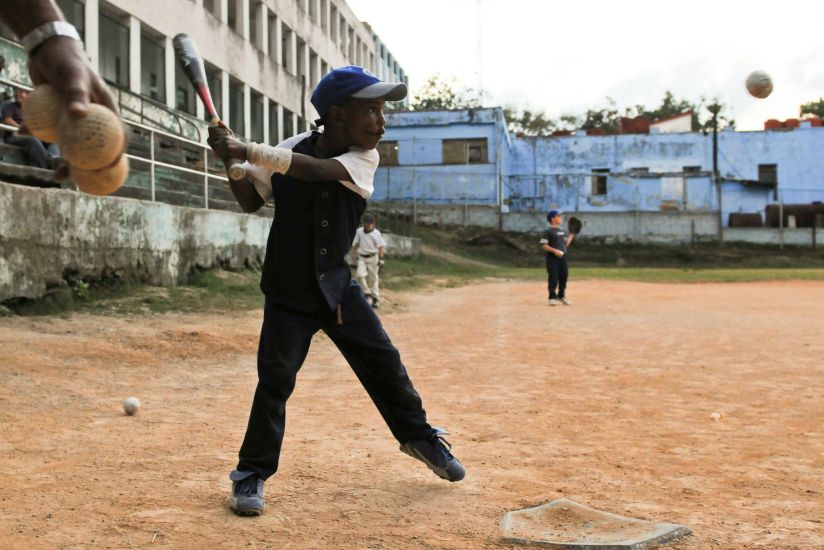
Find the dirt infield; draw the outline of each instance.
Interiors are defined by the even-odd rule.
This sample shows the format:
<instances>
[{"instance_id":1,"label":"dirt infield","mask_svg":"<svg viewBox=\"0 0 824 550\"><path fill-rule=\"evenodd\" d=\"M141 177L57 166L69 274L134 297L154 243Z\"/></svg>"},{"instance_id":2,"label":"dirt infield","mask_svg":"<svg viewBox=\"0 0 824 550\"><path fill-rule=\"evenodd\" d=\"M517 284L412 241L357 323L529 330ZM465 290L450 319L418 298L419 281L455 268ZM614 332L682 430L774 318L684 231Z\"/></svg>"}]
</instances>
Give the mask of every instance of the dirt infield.
<instances>
[{"instance_id":1,"label":"dirt infield","mask_svg":"<svg viewBox=\"0 0 824 550\"><path fill-rule=\"evenodd\" d=\"M431 422L449 428L454 449L468 469L466 481L450 485L401 452L345 362L325 336L318 336L290 402L281 471L267 483L267 512L260 518L236 518L228 509L229 470L233 468L256 378L254 362L260 311L202 315L86 316L0 319L0 548L498 548L498 522L504 512L564 497L617 514L689 525L695 534L672 548L815 548L824 544L824 282L676 285L589 281L571 283L572 307L546 307L543 283L492 281L471 286L390 296L403 305L382 317L424 399ZM124 416L120 402L132 394L144 401L138 417Z\"/></svg>"}]
</instances>

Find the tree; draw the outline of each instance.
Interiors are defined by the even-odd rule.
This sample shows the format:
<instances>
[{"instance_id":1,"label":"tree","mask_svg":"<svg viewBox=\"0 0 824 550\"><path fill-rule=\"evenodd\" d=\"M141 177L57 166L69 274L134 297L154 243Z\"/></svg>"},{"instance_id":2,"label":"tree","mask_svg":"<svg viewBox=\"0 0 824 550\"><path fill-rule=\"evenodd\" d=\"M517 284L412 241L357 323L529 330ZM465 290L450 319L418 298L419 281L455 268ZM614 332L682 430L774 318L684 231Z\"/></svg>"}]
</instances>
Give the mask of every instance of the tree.
<instances>
[{"instance_id":1,"label":"tree","mask_svg":"<svg viewBox=\"0 0 824 550\"><path fill-rule=\"evenodd\" d=\"M411 103L412 110L449 110L475 108L482 107L483 99L487 94L482 90L477 90L459 85L456 79L452 78L447 80L437 74L428 79L422 88L414 96Z\"/></svg>"},{"instance_id":2,"label":"tree","mask_svg":"<svg viewBox=\"0 0 824 550\"><path fill-rule=\"evenodd\" d=\"M504 115L510 132L517 134L532 136L541 136L548 135L556 129L557 123L541 111L534 112L528 109L519 110L511 106L504 108Z\"/></svg>"},{"instance_id":3,"label":"tree","mask_svg":"<svg viewBox=\"0 0 824 550\"><path fill-rule=\"evenodd\" d=\"M815 101L811 101L800 106L800 115L803 119L807 115L814 117L824 118L824 98L820 98L819 100Z\"/></svg>"}]
</instances>

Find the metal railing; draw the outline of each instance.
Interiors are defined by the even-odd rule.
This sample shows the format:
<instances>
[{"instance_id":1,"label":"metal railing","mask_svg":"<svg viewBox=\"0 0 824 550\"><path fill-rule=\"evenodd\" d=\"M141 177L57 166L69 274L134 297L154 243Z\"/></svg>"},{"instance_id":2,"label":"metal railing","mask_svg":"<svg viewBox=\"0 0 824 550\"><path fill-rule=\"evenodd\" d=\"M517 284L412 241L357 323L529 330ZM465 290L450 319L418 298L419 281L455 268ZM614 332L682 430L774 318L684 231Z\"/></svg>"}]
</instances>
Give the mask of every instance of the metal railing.
<instances>
[{"instance_id":1,"label":"metal railing","mask_svg":"<svg viewBox=\"0 0 824 550\"><path fill-rule=\"evenodd\" d=\"M148 133L148 142L149 154L148 158L132 153L126 155L129 159L148 164L149 172L149 180L150 200L157 203L157 168L163 168L181 173L201 176L203 180L203 208L210 209L209 182L210 178L227 183L229 178L210 172L209 164L209 154L211 150L207 145L146 125L126 120L125 123L129 126ZM156 158L156 151L160 137L185 144L196 149L203 161L203 166L202 170L195 169L162 161Z\"/></svg>"}]
</instances>

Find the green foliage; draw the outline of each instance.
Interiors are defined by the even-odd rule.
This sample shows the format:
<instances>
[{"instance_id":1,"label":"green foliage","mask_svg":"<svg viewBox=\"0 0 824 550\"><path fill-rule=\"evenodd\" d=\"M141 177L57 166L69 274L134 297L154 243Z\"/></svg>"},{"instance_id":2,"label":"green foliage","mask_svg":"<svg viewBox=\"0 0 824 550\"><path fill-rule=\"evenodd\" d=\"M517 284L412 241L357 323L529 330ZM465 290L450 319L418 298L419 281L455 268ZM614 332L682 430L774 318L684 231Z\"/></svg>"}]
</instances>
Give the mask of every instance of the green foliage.
<instances>
[{"instance_id":1,"label":"green foliage","mask_svg":"<svg viewBox=\"0 0 824 550\"><path fill-rule=\"evenodd\" d=\"M692 111L692 131L708 132L712 130L712 114L708 107L717 103L720 107L718 118L718 129L722 130L727 127L735 128L735 121L728 116L729 107L715 99L709 102L703 96L696 102L681 98L676 98L671 91L667 91L658 106L650 109L640 104L621 109L612 98L606 97L606 106L588 109L580 116L566 114L556 119L548 116L544 112L527 109L520 110L511 106L504 109L509 130L515 133L530 136L550 135L555 130L595 129L602 130L608 134L618 133L622 118L642 117L653 120ZM824 99L820 107L824 112Z\"/></svg>"},{"instance_id":2,"label":"green foliage","mask_svg":"<svg viewBox=\"0 0 824 550\"><path fill-rule=\"evenodd\" d=\"M811 101L800 106L800 116L803 117L806 115L822 118L824 118L824 98L821 98L816 101Z\"/></svg>"},{"instance_id":3,"label":"green foliage","mask_svg":"<svg viewBox=\"0 0 824 550\"><path fill-rule=\"evenodd\" d=\"M414 96L411 103L411 108L415 110L449 110L475 108L482 108L484 99L487 94L483 91L461 86L455 78L447 79L437 74L430 78Z\"/></svg>"},{"instance_id":4,"label":"green foliage","mask_svg":"<svg viewBox=\"0 0 824 550\"><path fill-rule=\"evenodd\" d=\"M540 111L536 112L528 109L519 110L513 107L505 107L504 114L510 132L523 135L532 136L542 136L551 134L557 127L557 123L555 120L548 118L546 114Z\"/></svg>"}]
</instances>

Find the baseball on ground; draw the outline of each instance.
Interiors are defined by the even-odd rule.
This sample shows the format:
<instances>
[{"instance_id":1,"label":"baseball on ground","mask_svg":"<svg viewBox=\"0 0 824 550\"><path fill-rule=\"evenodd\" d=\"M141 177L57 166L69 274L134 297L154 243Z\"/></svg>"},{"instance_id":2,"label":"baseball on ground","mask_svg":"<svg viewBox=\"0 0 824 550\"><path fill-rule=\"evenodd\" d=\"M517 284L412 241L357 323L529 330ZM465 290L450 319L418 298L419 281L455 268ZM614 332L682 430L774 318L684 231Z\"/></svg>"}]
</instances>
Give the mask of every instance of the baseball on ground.
<instances>
[{"instance_id":1,"label":"baseball on ground","mask_svg":"<svg viewBox=\"0 0 824 550\"><path fill-rule=\"evenodd\" d=\"M138 413L140 408L141 404L138 398L134 397L129 397L124 401L123 406L124 410L127 415L134 415Z\"/></svg>"}]
</instances>

